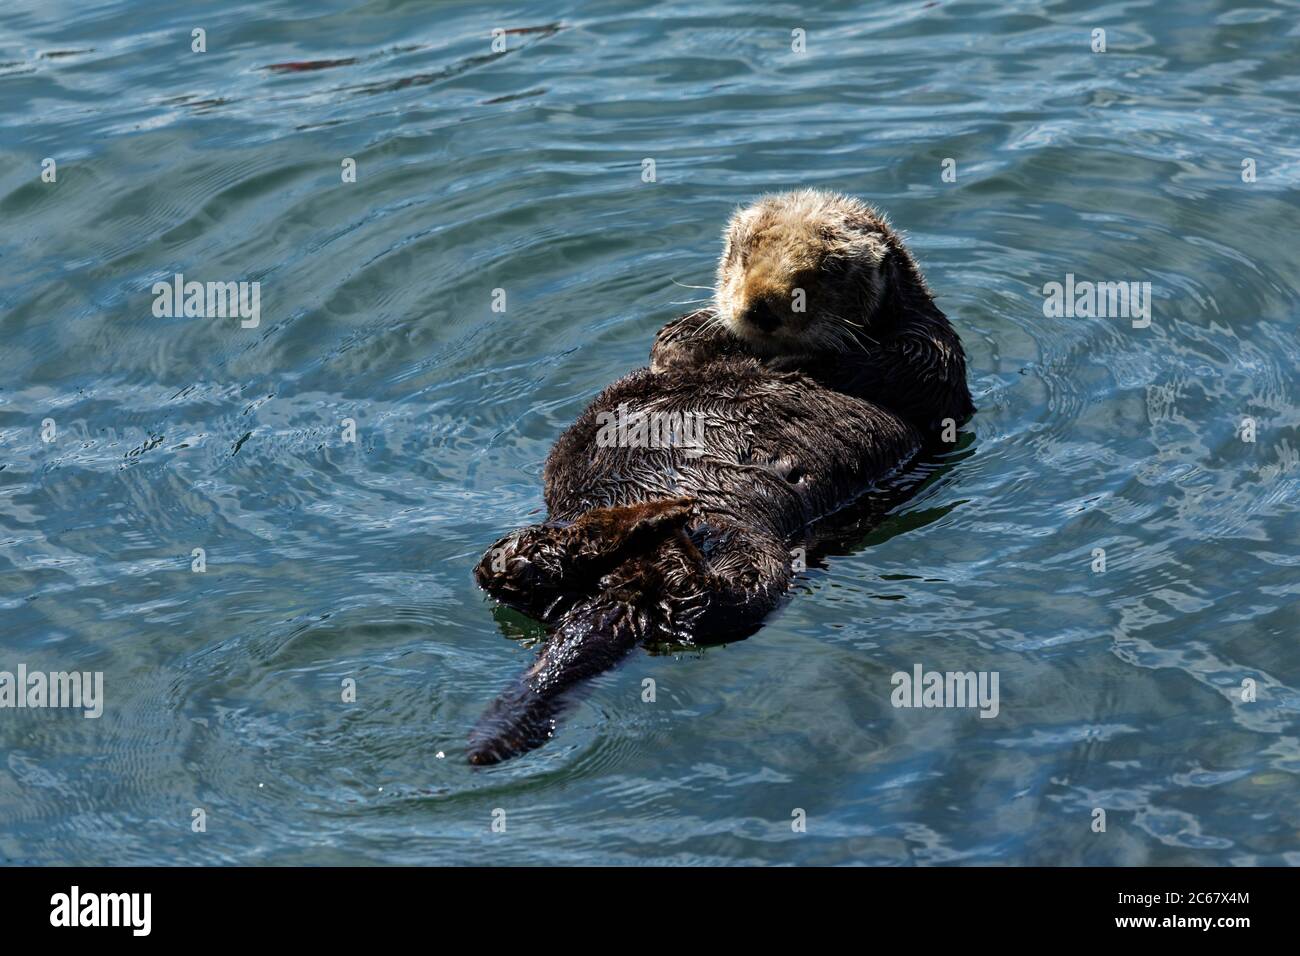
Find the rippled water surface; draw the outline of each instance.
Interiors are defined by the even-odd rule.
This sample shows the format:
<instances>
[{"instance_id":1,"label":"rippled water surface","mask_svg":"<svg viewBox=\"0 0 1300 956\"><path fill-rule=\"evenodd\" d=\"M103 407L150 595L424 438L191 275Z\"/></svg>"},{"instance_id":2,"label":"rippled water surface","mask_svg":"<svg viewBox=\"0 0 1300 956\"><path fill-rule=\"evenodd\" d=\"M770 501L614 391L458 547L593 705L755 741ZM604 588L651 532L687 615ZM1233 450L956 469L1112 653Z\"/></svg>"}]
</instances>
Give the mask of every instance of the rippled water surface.
<instances>
[{"instance_id":1,"label":"rippled water surface","mask_svg":"<svg viewBox=\"0 0 1300 956\"><path fill-rule=\"evenodd\" d=\"M0 23L0 669L103 671L105 714L0 709L0 858L9 863L776 863L1239 864L1300 862L1300 651L1297 647L1297 335L1300 9L1295 3L820 3L520 3L504 8L410 0L182 4L10 0ZM709 284L724 217L759 192L801 185L835 187L875 201L900 225L967 346L978 413L938 474L891 516L804 574L790 603L748 641L633 659L596 682L546 749L488 771L464 764L464 735L484 705L531 657L537 626L491 607L469 575L482 549L541 508L541 464L550 444L603 384L645 362L653 332ZM915 666L999 674L1000 714L893 708L891 674ZM1042 287L1065 278L1152 283L1152 320L1044 317ZM202 281L260 281L260 320L155 316L152 284L177 274Z\"/></svg>"}]
</instances>

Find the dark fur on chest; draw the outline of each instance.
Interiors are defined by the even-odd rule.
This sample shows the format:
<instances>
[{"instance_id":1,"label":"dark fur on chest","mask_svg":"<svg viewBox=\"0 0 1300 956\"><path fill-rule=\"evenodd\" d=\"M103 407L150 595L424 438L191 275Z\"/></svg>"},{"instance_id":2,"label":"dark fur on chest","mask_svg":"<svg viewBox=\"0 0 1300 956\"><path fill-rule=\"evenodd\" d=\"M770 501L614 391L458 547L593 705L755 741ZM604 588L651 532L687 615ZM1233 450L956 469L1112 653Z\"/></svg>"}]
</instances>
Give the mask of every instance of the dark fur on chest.
<instances>
[{"instance_id":1,"label":"dark fur on chest","mask_svg":"<svg viewBox=\"0 0 1300 956\"><path fill-rule=\"evenodd\" d=\"M899 417L875 405L825 387L803 373L775 371L749 356L726 356L687 368L634 372L605 389L555 444L545 467L547 507L554 518L567 521L592 508L663 498L690 497L703 513L785 539L902 464L920 445L921 435ZM695 444L667 442L649 448L646 443L600 444L601 423L614 417L685 421L689 415L698 424Z\"/></svg>"}]
</instances>

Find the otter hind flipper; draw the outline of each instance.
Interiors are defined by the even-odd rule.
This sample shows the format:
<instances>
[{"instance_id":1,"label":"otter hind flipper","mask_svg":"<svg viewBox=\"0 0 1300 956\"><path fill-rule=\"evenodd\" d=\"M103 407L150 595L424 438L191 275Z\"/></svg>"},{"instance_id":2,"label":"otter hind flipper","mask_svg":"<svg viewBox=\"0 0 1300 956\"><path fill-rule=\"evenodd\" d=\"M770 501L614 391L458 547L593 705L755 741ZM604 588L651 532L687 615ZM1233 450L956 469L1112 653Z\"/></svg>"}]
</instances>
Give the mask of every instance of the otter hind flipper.
<instances>
[{"instance_id":1,"label":"otter hind flipper","mask_svg":"<svg viewBox=\"0 0 1300 956\"><path fill-rule=\"evenodd\" d=\"M686 498L667 498L632 504L592 508L572 522L533 525L511 533L494 544L485 554L474 571L476 581L496 599L545 620L569 601L590 593L601 577L629 557L653 550L662 539L683 527L693 514L693 502Z\"/></svg>"},{"instance_id":2,"label":"otter hind flipper","mask_svg":"<svg viewBox=\"0 0 1300 956\"><path fill-rule=\"evenodd\" d=\"M594 508L584 513L568 528L581 556L605 557L612 560L625 556L637 546L653 546L666 535L682 526L693 515L693 502L690 498L680 497L645 501L627 505Z\"/></svg>"},{"instance_id":3,"label":"otter hind flipper","mask_svg":"<svg viewBox=\"0 0 1300 956\"><path fill-rule=\"evenodd\" d=\"M550 739L575 685L612 668L638 645L705 639L719 640L744 638L786 590L791 574L789 557L780 539L734 527L714 527L707 557L688 534L684 522L695 510L679 503L655 503L653 508L594 517L591 522L619 522L616 528L606 529L638 547L635 556L624 559L594 584L591 594L568 604L556 617L554 631L531 666L488 706L469 736L468 761L476 765L496 764L539 747ZM654 535L653 544L647 545L640 535Z\"/></svg>"},{"instance_id":4,"label":"otter hind flipper","mask_svg":"<svg viewBox=\"0 0 1300 956\"><path fill-rule=\"evenodd\" d=\"M534 664L488 707L470 735L468 758L473 765L493 764L539 747L548 740L564 707L564 695L574 684L611 668L640 643L664 629L657 603L664 582L650 559L664 547L681 548L690 545L682 530L696 512L691 499L672 498L589 509L571 523L534 525L508 535L489 550L475 570L477 581L495 598L531 614L556 627Z\"/></svg>"}]
</instances>

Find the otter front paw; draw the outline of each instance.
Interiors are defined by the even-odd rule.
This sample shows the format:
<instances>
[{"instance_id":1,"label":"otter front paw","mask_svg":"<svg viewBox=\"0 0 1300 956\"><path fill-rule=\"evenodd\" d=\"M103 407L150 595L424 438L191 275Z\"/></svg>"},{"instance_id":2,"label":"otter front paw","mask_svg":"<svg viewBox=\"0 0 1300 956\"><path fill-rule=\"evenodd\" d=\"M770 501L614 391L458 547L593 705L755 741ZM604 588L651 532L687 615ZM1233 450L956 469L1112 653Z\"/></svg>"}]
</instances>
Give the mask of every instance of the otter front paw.
<instances>
[{"instance_id":1,"label":"otter front paw","mask_svg":"<svg viewBox=\"0 0 1300 956\"><path fill-rule=\"evenodd\" d=\"M716 314L711 310L706 309L677 318L665 325L657 335L650 354L650 369L657 374L670 370L703 365L720 357L743 353L743 345L716 321Z\"/></svg>"}]
</instances>

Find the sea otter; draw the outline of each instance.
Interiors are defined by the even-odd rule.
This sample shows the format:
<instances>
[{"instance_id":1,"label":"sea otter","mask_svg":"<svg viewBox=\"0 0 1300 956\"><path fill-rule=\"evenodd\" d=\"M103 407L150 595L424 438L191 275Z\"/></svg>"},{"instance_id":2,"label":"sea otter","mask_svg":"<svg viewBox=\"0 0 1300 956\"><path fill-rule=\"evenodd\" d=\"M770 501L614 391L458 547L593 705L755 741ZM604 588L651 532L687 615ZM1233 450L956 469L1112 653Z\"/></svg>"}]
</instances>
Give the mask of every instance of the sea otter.
<instances>
[{"instance_id":1,"label":"sea otter","mask_svg":"<svg viewBox=\"0 0 1300 956\"><path fill-rule=\"evenodd\" d=\"M469 761L492 764L538 747L553 734L565 691L612 666L639 644L710 642L749 635L781 600L792 580L792 551L807 542L810 526L904 467L927 441L973 414L961 341L934 300L915 262L882 214L857 199L816 189L765 196L734 214L726 228L711 307L677 318L659 331L649 363L606 388L555 444L544 467L547 522L516 530L492 546L475 569L476 580L492 597L542 621L552 632L533 665L490 706L470 735ZM699 424L687 441L676 422Z\"/></svg>"}]
</instances>

